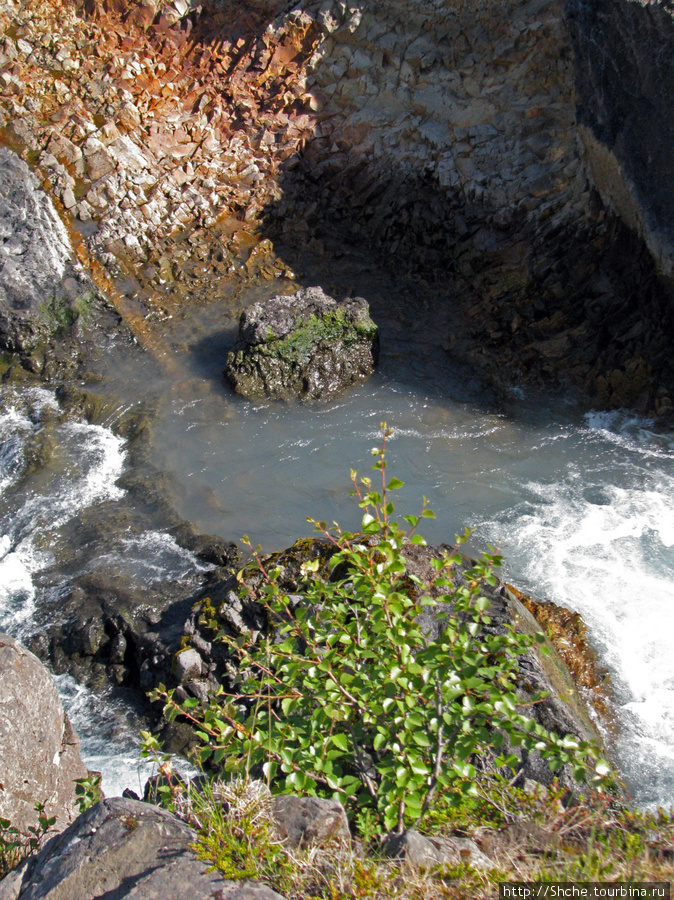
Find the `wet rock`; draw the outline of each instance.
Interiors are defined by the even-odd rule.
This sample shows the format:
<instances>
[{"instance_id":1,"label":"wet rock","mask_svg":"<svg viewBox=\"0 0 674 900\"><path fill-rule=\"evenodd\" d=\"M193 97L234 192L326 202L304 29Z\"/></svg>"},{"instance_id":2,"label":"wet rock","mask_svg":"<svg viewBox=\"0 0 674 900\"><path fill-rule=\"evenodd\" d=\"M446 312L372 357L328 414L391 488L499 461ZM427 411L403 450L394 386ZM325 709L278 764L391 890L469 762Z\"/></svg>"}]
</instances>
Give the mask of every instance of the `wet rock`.
<instances>
[{"instance_id":1,"label":"wet rock","mask_svg":"<svg viewBox=\"0 0 674 900\"><path fill-rule=\"evenodd\" d=\"M127 641L123 633L119 632L113 638L110 643L110 647L109 660L111 665L115 666L119 666L123 665L125 659L127 648Z\"/></svg>"},{"instance_id":2,"label":"wet rock","mask_svg":"<svg viewBox=\"0 0 674 900\"><path fill-rule=\"evenodd\" d=\"M180 543L192 552L203 561L218 567L237 567L240 562L240 555L236 544L230 541L226 541L218 536L206 534L193 534L178 532L176 536Z\"/></svg>"},{"instance_id":3,"label":"wet rock","mask_svg":"<svg viewBox=\"0 0 674 900\"><path fill-rule=\"evenodd\" d=\"M82 624L80 631L81 649L82 654L86 656L93 656L98 653L102 646L107 643L108 639L104 626L100 619L94 618L88 620Z\"/></svg>"},{"instance_id":4,"label":"wet rock","mask_svg":"<svg viewBox=\"0 0 674 900\"><path fill-rule=\"evenodd\" d=\"M38 471L48 464L52 457L55 447L55 441L50 429L47 427L31 436L27 442L24 450L25 472L30 473Z\"/></svg>"},{"instance_id":5,"label":"wet rock","mask_svg":"<svg viewBox=\"0 0 674 900\"><path fill-rule=\"evenodd\" d=\"M350 843L351 837L348 821L344 808L339 801L314 797L305 797L289 795L277 795L272 798L272 812L280 837L293 846L299 846L311 844L323 846L330 843Z\"/></svg>"},{"instance_id":6,"label":"wet rock","mask_svg":"<svg viewBox=\"0 0 674 900\"><path fill-rule=\"evenodd\" d=\"M10 819L13 825L23 830L36 823L37 817L34 807L35 802L45 803L45 815L56 817L56 828L62 829L78 814L74 780L88 775L80 756L79 741L62 707L53 679L37 658L11 637L0 633L0 816Z\"/></svg>"},{"instance_id":7,"label":"wet rock","mask_svg":"<svg viewBox=\"0 0 674 900\"><path fill-rule=\"evenodd\" d=\"M32 350L60 326L71 319L71 298L64 286L64 278L69 274L71 249L66 231L48 197L40 190L37 179L17 156L6 148L0 148L0 346L13 351Z\"/></svg>"},{"instance_id":8,"label":"wet rock","mask_svg":"<svg viewBox=\"0 0 674 900\"><path fill-rule=\"evenodd\" d=\"M196 835L189 827L164 810L132 799L114 798L98 803L79 818L64 832L51 840L38 855L27 860L0 883L0 900L19 900L23 897L33 900L55 900L66 897L88 900L103 896L133 898L140 900L188 896L193 900L283 900L278 894L265 886L249 881L224 881L219 874L208 872L208 864L198 860L190 847Z\"/></svg>"},{"instance_id":9,"label":"wet rock","mask_svg":"<svg viewBox=\"0 0 674 900\"><path fill-rule=\"evenodd\" d=\"M378 329L370 317L367 302L361 298L349 299L339 303L315 286L289 296L279 295L251 306L241 315L237 348L228 356L225 374L236 391L248 398L320 400L336 395L352 384L368 377L373 371L378 358Z\"/></svg>"}]
</instances>

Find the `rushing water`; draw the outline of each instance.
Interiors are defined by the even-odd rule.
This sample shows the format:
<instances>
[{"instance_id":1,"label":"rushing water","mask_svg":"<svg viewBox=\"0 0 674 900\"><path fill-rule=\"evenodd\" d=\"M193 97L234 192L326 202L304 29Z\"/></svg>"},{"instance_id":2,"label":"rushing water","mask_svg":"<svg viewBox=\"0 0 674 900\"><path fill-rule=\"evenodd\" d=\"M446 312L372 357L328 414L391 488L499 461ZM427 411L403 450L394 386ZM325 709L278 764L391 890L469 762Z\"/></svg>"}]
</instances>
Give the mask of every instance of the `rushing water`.
<instances>
[{"instance_id":1,"label":"rushing water","mask_svg":"<svg viewBox=\"0 0 674 900\"><path fill-rule=\"evenodd\" d=\"M125 493L116 485L127 461L123 440L106 427L65 418L52 392L34 388L23 391L5 391L0 416L0 629L26 642L43 626L56 619L58 613L49 609L73 575L90 570L113 572L115 578L147 587L154 582L188 580L204 569L168 535L149 530L125 534L110 532L88 542L89 546L71 548L71 554L60 552L61 530L92 507L100 507L104 523ZM139 757L138 724L128 703L101 699L66 674L55 678L65 706L82 741L82 754L89 768L103 772L103 789L108 796L119 795L126 786L141 792L153 765ZM42 453L41 465L30 464L38 448Z\"/></svg>"},{"instance_id":2,"label":"rushing water","mask_svg":"<svg viewBox=\"0 0 674 900\"><path fill-rule=\"evenodd\" d=\"M674 441L654 432L650 424L619 413L582 415L566 404L516 397L505 407L495 408L447 358L408 377L413 365L385 353L376 376L325 407L250 404L232 397L221 380L223 349L231 339L231 314L208 311L176 326L173 336L177 349L171 373L151 375L127 362L118 370L116 389L126 380L129 396L151 395L158 411L150 447L155 464L169 473L174 507L201 530L233 538L246 534L266 548L281 548L309 530L306 515L355 527L359 512L348 495L350 466L366 474L383 419L394 429L389 458L390 471L407 483L397 499L399 513L415 512L425 494L437 516L424 530L428 541L447 541L467 524L475 529L474 545L498 544L505 553L507 578L524 590L582 612L592 640L611 673L621 728L617 754L636 798L642 805L674 804L674 476ZM56 412L52 394L36 392L5 401L0 423L0 626L20 636L29 632L40 597L39 573L55 565L45 531L57 542L63 524L86 508L121 503L118 479L125 465L125 443L104 426L65 421L52 428L52 463L26 476L24 450ZM103 567L141 584L179 578L199 580L198 563L159 529L148 527L129 533L114 532L81 561L80 569ZM110 793L126 785L138 789L137 755L130 725L68 678L59 685L82 735L89 765L106 770ZM222 325L222 340L204 344L204 334Z\"/></svg>"}]
</instances>

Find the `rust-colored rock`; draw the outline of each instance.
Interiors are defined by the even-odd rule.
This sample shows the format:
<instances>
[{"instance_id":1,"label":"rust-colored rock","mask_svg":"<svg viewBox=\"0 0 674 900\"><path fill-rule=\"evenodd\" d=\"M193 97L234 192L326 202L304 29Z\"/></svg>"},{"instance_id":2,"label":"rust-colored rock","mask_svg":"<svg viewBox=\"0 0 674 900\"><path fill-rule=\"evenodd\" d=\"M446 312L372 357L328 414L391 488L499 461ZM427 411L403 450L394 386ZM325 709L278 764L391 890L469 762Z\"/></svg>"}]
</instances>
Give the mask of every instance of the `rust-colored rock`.
<instances>
[{"instance_id":1,"label":"rust-colored rock","mask_svg":"<svg viewBox=\"0 0 674 900\"><path fill-rule=\"evenodd\" d=\"M538 601L523 593L509 584L507 587L534 617L540 625L572 674L575 684L585 689L592 705L605 721L610 713L611 694L607 671L601 667L594 651L587 640L587 629L580 614L559 606L551 601Z\"/></svg>"}]
</instances>

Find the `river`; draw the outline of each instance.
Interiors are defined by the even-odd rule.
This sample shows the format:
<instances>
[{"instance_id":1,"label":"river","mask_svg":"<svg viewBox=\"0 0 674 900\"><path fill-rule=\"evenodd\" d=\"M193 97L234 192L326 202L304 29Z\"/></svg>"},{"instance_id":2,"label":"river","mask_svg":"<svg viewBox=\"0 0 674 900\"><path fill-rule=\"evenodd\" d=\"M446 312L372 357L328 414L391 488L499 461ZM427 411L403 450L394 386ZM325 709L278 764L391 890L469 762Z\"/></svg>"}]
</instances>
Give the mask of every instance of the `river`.
<instances>
[{"instance_id":1,"label":"river","mask_svg":"<svg viewBox=\"0 0 674 900\"><path fill-rule=\"evenodd\" d=\"M381 367L371 379L326 406L313 407L246 402L232 396L222 379L223 355L232 342L238 309L227 303L195 310L166 324L164 338L170 365L127 347L111 351L102 394L111 397L111 411L95 425L63 414L54 393L42 388L3 388L0 419L0 627L26 641L58 617L59 600L77 574L103 571L142 590L189 592L203 579L205 565L175 543L149 511L139 511L122 478L134 464L116 425L129 408L145 402L155 411L149 441L153 465L167 475L172 507L202 531L233 539L245 534L266 549L280 549L308 532L307 515L355 528L358 511L348 493L351 466L366 474L384 420L394 429L389 449L390 471L406 483L398 499L398 513L416 512L424 495L438 518L426 522L425 537L431 542L449 541L466 525L475 529L472 546L498 545L504 553L506 578L522 590L581 612L593 644L611 675L620 730L615 755L638 804L674 806L674 439L626 413L581 412L568 397L532 394L516 388L498 401L449 351L425 343L422 331L399 332L393 313L383 314ZM138 762L135 713L123 698L102 698L61 674L58 685L81 737L86 764L103 770L106 793L118 793L126 786L138 790L148 770ZM46 462L35 450L49 441ZM259 298L257 289L244 302Z\"/></svg>"}]
</instances>

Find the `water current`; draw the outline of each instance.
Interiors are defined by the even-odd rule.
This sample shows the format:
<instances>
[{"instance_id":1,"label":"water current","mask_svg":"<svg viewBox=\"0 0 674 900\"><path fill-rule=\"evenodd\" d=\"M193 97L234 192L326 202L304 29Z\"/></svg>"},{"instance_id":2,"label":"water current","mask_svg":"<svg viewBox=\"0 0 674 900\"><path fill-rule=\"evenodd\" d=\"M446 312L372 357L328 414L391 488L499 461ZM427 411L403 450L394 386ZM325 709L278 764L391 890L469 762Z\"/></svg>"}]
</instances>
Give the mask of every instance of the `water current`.
<instances>
[{"instance_id":1,"label":"water current","mask_svg":"<svg viewBox=\"0 0 674 900\"><path fill-rule=\"evenodd\" d=\"M507 578L522 590L581 612L593 643L611 674L620 727L616 756L636 799L641 805L674 805L674 439L657 433L651 423L620 413L579 413L571 403L514 393L510 401L496 405L446 354L415 369L413 360L396 356L395 342L376 376L325 407L301 407L248 403L233 397L221 380L223 353L232 336L233 316L210 309L174 324L171 373L123 358L111 379L120 409L151 396L156 412L151 441L153 463L170 475L175 509L202 530L232 539L247 534L266 549L280 549L310 531L306 515L355 527L358 511L349 495L349 468L367 471L382 419L395 430L390 445L390 471L406 482L397 502L399 513L415 512L425 494L437 516L424 531L430 542L450 541L466 524L474 528L473 547L496 544L504 551ZM130 498L118 481L131 464L125 442L107 425L62 419L52 393L33 388L5 392L0 418L0 628L25 639L41 625L73 573L103 568L143 584L198 584L204 568L150 520L99 528L86 547L64 547L64 527L95 507L103 523ZM78 685L70 676L59 676L59 687L82 738L86 763L104 771L108 794L139 786L146 770L139 770L133 717ZM48 463L31 470L31 448L47 428L52 448Z\"/></svg>"}]
</instances>

